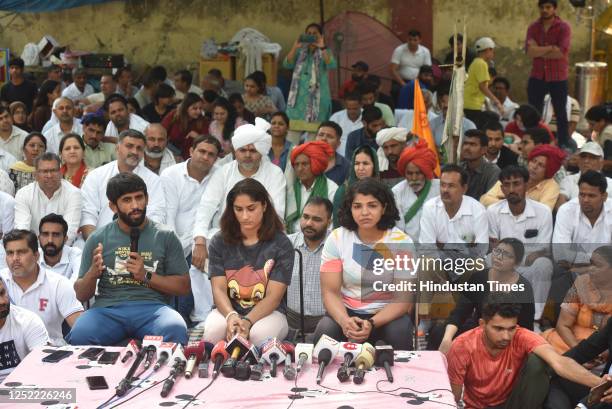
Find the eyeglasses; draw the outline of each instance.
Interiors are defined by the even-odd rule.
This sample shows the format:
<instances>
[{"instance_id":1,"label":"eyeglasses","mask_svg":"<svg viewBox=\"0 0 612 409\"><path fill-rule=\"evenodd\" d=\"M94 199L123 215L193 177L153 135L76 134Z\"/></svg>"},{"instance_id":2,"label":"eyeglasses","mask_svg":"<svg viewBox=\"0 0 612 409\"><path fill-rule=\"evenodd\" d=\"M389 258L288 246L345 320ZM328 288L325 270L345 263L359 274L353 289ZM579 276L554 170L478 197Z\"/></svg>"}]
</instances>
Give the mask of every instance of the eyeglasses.
<instances>
[{"instance_id":1,"label":"eyeglasses","mask_svg":"<svg viewBox=\"0 0 612 409\"><path fill-rule=\"evenodd\" d=\"M58 170L60 169L43 169L39 170L36 170L36 173L44 175L52 175L60 171Z\"/></svg>"},{"instance_id":2,"label":"eyeglasses","mask_svg":"<svg viewBox=\"0 0 612 409\"><path fill-rule=\"evenodd\" d=\"M501 256L502 260L504 258L514 258L514 257L513 253L509 252L498 247L497 247L492 251L492 255L497 257Z\"/></svg>"}]
</instances>

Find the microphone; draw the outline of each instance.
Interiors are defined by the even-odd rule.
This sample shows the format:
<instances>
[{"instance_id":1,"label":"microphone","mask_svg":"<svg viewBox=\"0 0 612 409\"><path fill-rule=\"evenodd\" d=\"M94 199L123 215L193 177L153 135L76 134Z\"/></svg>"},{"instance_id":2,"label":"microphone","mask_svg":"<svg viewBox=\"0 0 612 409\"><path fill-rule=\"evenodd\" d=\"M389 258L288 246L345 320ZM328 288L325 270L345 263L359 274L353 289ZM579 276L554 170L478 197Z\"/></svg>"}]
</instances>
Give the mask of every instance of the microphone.
<instances>
[{"instance_id":1,"label":"microphone","mask_svg":"<svg viewBox=\"0 0 612 409\"><path fill-rule=\"evenodd\" d=\"M132 227L130 230L130 252L138 252L138 246L139 242L140 230L136 227Z\"/></svg>"},{"instance_id":2,"label":"microphone","mask_svg":"<svg viewBox=\"0 0 612 409\"><path fill-rule=\"evenodd\" d=\"M250 379L253 380L261 380L263 373L265 362L263 358L261 358L256 364L251 366L250 375Z\"/></svg>"},{"instance_id":3,"label":"microphone","mask_svg":"<svg viewBox=\"0 0 612 409\"><path fill-rule=\"evenodd\" d=\"M186 361L176 356L175 362L170 372L169 378L165 380L162 387L161 396L164 398L168 396L176 381L178 377L182 374L185 369Z\"/></svg>"},{"instance_id":4,"label":"microphone","mask_svg":"<svg viewBox=\"0 0 612 409\"><path fill-rule=\"evenodd\" d=\"M141 345L139 341L132 339L129 343L126 348L126 352L121 361L122 363L126 363L132 356L136 354L140 351L140 347Z\"/></svg>"},{"instance_id":5,"label":"microphone","mask_svg":"<svg viewBox=\"0 0 612 409\"><path fill-rule=\"evenodd\" d=\"M288 341L284 341L282 344L283 349L286 353L285 364L283 371L284 378L288 380L294 380L296 375L296 371L292 364L292 358L295 352L295 347L292 343Z\"/></svg>"},{"instance_id":6,"label":"microphone","mask_svg":"<svg viewBox=\"0 0 612 409\"><path fill-rule=\"evenodd\" d=\"M314 345L313 344L299 343L295 346L295 357L297 358L298 362L296 369L297 373L299 373L304 365L312 362L312 357Z\"/></svg>"},{"instance_id":7,"label":"microphone","mask_svg":"<svg viewBox=\"0 0 612 409\"><path fill-rule=\"evenodd\" d=\"M374 363L375 351L374 347L368 343L363 343L361 353L357 356L355 360L355 364L357 367L353 380L354 384L359 384L363 383L364 378L366 370L372 367Z\"/></svg>"},{"instance_id":8,"label":"microphone","mask_svg":"<svg viewBox=\"0 0 612 409\"><path fill-rule=\"evenodd\" d=\"M119 384L116 388L116 396L120 397L124 396L127 392L131 385L135 372L138 368L142 362L145 357L145 349L143 348L138 352L132 365L128 371L127 375L121 380Z\"/></svg>"},{"instance_id":9,"label":"microphone","mask_svg":"<svg viewBox=\"0 0 612 409\"><path fill-rule=\"evenodd\" d=\"M209 360L211 356L211 352L214 346L213 343L205 342L204 353L202 358L198 367L198 378L208 378L208 374Z\"/></svg>"},{"instance_id":10,"label":"microphone","mask_svg":"<svg viewBox=\"0 0 612 409\"><path fill-rule=\"evenodd\" d=\"M277 376L277 363L285 361L286 354L281 343L275 337L270 339L265 342L260 346L261 354L262 358L271 366L270 374L273 378Z\"/></svg>"},{"instance_id":11,"label":"microphone","mask_svg":"<svg viewBox=\"0 0 612 409\"><path fill-rule=\"evenodd\" d=\"M250 343L240 335L235 335L227 344L225 348L229 355L230 356L221 368L221 372L225 377L229 377L233 378L236 374L236 368L237 360L241 358L248 351L250 347Z\"/></svg>"},{"instance_id":12,"label":"microphone","mask_svg":"<svg viewBox=\"0 0 612 409\"><path fill-rule=\"evenodd\" d=\"M361 352L361 346L362 345L350 342L346 342L341 344L340 349L340 353L343 353L344 360L341 366L337 372L337 377L340 382L347 382L350 378L350 368L351 363L355 360L356 356Z\"/></svg>"},{"instance_id":13,"label":"microphone","mask_svg":"<svg viewBox=\"0 0 612 409\"><path fill-rule=\"evenodd\" d=\"M221 340L216 344L212 350L210 359L214 361L214 365L212 375L213 380L218 376L220 368L224 361L228 359L229 355L226 350L226 345L225 341Z\"/></svg>"},{"instance_id":14,"label":"microphone","mask_svg":"<svg viewBox=\"0 0 612 409\"><path fill-rule=\"evenodd\" d=\"M190 343L185 350L185 355L188 356L186 365L185 376L188 380L192 377L193 371L195 367L203 357L205 345L205 341L200 341L198 342Z\"/></svg>"},{"instance_id":15,"label":"microphone","mask_svg":"<svg viewBox=\"0 0 612 409\"><path fill-rule=\"evenodd\" d=\"M390 383L393 383L393 375L391 369L394 363L394 351L392 345L386 345L384 340L380 340L376 342L376 346L375 350L376 354L375 358L376 366L380 366L384 367L386 373L387 379Z\"/></svg>"},{"instance_id":16,"label":"microphone","mask_svg":"<svg viewBox=\"0 0 612 409\"><path fill-rule=\"evenodd\" d=\"M339 342L332 338L326 335L322 335L316 345L315 344L313 355L316 355L319 363L319 369L317 375L317 384L320 384L325 368L330 362L337 354L339 349Z\"/></svg>"},{"instance_id":17,"label":"microphone","mask_svg":"<svg viewBox=\"0 0 612 409\"><path fill-rule=\"evenodd\" d=\"M321 384L322 377L326 366L328 365L332 358L332 352L329 348L324 348L319 351L317 358L319 364L319 368L317 374L316 380L317 384Z\"/></svg>"},{"instance_id":18,"label":"microphone","mask_svg":"<svg viewBox=\"0 0 612 409\"><path fill-rule=\"evenodd\" d=\"M159 353L158 355L158 359L154 366L153 370L156 371L169 360L173 353L176 348L176 343L165 342L161 343L158 349Z\"/></svg>"},{"instance_id":19,"label":"microphone","mask_svg":"<svg viewBox=\"0 0 612 409\"><path fill-rule=\"evenodd\" d=\"M259 357L259 353L257 347L252 344L247 352L246 352L241 361L236 364L236 368L235 379L242 380L248 380L251 375L251 369L250 365L258 363Z\"/></svg>"},{"instance_id":20,"label":"microphone","mask_svg":"<svg viewBox=\"0 0 612 409\"><path fill-rule=\"evenodd\" d=\"M144 365L145 370L149 368L153 362L155 358L156 351L156 347L153 345L148 345L145 350L146 352L146 357Z\"/></svg>"}]
</instances>

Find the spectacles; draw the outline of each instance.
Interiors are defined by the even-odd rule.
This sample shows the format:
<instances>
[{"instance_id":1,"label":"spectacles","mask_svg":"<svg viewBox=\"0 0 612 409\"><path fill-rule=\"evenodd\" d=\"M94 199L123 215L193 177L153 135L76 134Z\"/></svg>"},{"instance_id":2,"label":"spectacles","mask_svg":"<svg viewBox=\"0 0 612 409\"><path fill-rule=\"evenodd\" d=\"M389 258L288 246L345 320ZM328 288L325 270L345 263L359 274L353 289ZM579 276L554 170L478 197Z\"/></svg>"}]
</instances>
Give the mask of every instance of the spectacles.
<instances>
[{"instance_id":1,"label":"spectacles","mask_svg":"<svg viewBox=\"0 0 612 409\"><path fill-rule=\"evenodd\" d=\"M58 170L60 169L42 169L35 171L39 174L46 175L52 175L60 171Z\"/></svg>"},{"instance_id":2,"label":"spectacles","mask_svg":"<svg viewBox=\"0 0 612 409\"><path fill-rule=\"evenodd\" d=\"M496 247L496 248L492 250L492 255L497 257L501 256L502 260L504 258L514 258L514 257L513 253L509 252L498 247Z\"/></svg>"}]
</instances>

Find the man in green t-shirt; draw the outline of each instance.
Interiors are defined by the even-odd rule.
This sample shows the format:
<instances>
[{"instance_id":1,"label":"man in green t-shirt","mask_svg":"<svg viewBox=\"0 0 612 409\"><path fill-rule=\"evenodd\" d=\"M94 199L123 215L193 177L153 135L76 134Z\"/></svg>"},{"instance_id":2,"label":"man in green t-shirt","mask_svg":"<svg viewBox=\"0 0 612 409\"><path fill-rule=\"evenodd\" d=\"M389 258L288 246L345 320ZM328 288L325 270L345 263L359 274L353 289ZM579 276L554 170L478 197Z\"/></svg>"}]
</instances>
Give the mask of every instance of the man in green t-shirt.
<instances>
[{"instance_id":1,"label":"man in green t-shirt","mask_svg":"<svg viewBox=\"0 0 612 409\"><path fill-rule=\"evenodd\" d=\"M86 311L67 337L69 343L75 345L113 345L127 338L141 339L146 335L159 335L164 337L164 341L186 344L187 340L186 324L180 314L167 305L170 296L186 295L190 289L190 281L181 243L174 232L146 218L148 197L146 185L140 177L131 173L120 173L109 180L106 191L111 210L117 215L117 219L92 233L85 244L78 279L75 284L76 296L83 303L95 295L96 299L91 309ZM137 251L131 251L132 238L136 236ZM98 294L94 294L98 284Z\"/></svg>"},{"instance_id":2,"label":"man in green t-shirt","mask_svg":"<svg viewBox=\"0 0 612 409\"><path fill-rule=\"evenodd\" d=\"M478 129L482 129L486 124L488 116L483 114L483 108L486 96L494 104L503 116L503 105L495 95L490 91L489 86L490 77L489 72L489 62L493 60L494 54L495 44L491 38L487 37L483 37L476 41L475 46L477 56L468 68L468 78L465 84L464 95L464 111L465 117L475 123Z\"/></svg>"}]
</instances>

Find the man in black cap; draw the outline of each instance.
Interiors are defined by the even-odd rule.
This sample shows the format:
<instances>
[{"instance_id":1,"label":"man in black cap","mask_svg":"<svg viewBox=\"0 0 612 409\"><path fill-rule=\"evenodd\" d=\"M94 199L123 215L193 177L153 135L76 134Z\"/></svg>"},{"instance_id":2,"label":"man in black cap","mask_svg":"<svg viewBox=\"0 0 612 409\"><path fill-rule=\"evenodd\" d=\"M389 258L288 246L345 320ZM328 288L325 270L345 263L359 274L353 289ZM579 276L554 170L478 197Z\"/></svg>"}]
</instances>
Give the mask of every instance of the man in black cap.
<instances>
[{"instance_id":1,"label":"man in black cap","mask_svg":"<svg viewBox=\"0 0 612 409\"><path fill-rule=\"evenodd\" d=\"M339 97L344 98L345 93L350 93L355 91L358 83L363 80L367 79L368 75L369 68L368 64L362 61L358 61L351 66L351 78L345 81L341 88L339 92Z\"/></svg>"}]
</instances>

